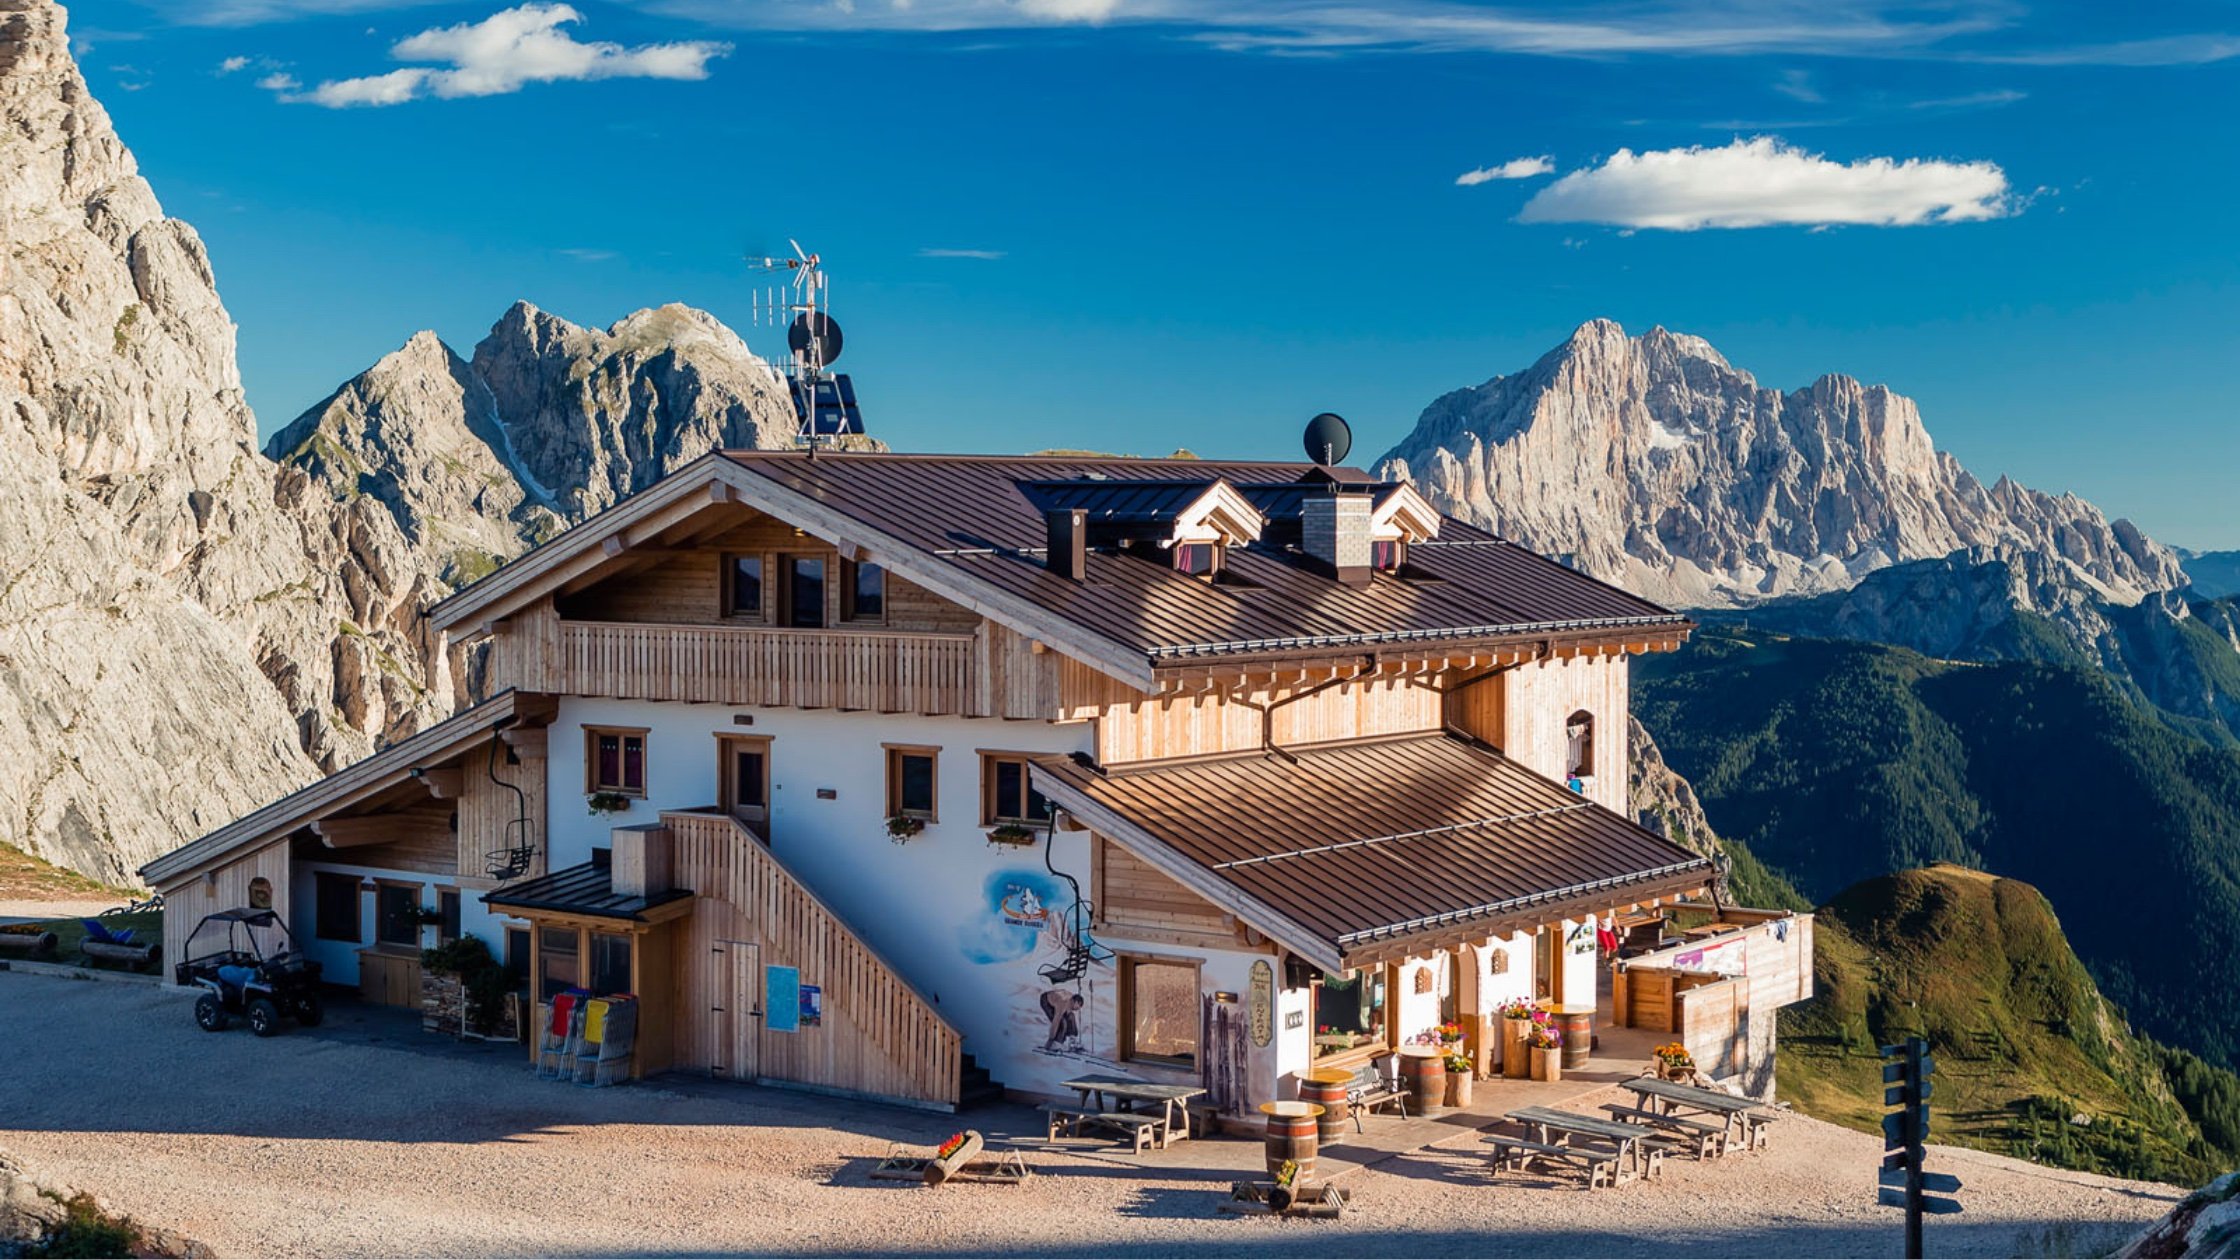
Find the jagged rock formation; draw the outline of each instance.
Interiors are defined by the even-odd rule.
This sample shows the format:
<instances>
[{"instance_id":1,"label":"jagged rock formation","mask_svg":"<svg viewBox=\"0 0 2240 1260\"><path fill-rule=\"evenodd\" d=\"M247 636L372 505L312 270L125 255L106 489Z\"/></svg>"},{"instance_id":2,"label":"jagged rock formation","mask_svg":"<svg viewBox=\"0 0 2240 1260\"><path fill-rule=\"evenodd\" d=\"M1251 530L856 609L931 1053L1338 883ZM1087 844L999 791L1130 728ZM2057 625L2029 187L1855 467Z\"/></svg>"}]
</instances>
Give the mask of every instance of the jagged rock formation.
<instances>
[{"instance_id":1,"label":"jagged rock formation","mask_svg":"<svg viewBox=\"0 0 2240 1260\"><path fill-rule=\"evenodd\" d=\"M16 771L0 778L0 841L111 882L128 882L141 862L451 711L466 684L444 668L419 613L447 590L719 443L754 447L777 440L788 406L768 368L714 318L679 306L641 312L597 333L518 304L466 364L429 334L416 337L288 427L266 459L236 373L233 332L202 243L189 225L167 217L70 57L62 10L50 0L0 0L0 486L0 745Z\"/></svg>"},{"instance_id":2,"label":"jagged rock formation","mask_svg":"<svg viewBox=\"0 0 2240 1260\"><path fill-rule=\"evenodd\" d=\"M1702 340L1656 328L1635 339L1614 323L1597 319L1525 371L1448 394L1427 407L1412 434L1382 459L1385 474L1409 476L1441 508L1663 602L1690 607L1719 607L1845 588L1876 568L1975 546L2016 545L2057 557L2116 603L2182 584L2177 557L2126 521L2111 521L2075 495L2046 495L2003 479L1988 488L1933 445L1910 399L1833 374L1791 394L1763 388Z\"/></svg>"},{"instance_id":3,"label":"jagged rock formation","mask_svg":"<svg viewBox=\"0 0 2240 1260\"><path fill-rule=\"evenodd\" d=\"M2136 696L2169 714L2208 723L2240 737L2240 608L2230 601L2188 601L2180 591L2155 592L2130 605L2111 603L2067 565L2036 551L2005 546L1957 552L1944 558L1903 563L1877 571L1846 592L1768 602L1745 611L1710 616L1793 633L1893 644L1942 659L1979 661L2021 659L2098 666Z\"/></svg>"},{"instance_id":4,"label":"jagged rock formation","mask_svg":"<svg viewBox=\"0 0 2240 1260\"><path fill-rule=\"evenodd\" d=\"M1714 856L1720 851L1718 839L1691 784L1668 765L1651 733L1629 714L1629 807L1638 823L1699 855Z\"/></svg>"}]
</instances>

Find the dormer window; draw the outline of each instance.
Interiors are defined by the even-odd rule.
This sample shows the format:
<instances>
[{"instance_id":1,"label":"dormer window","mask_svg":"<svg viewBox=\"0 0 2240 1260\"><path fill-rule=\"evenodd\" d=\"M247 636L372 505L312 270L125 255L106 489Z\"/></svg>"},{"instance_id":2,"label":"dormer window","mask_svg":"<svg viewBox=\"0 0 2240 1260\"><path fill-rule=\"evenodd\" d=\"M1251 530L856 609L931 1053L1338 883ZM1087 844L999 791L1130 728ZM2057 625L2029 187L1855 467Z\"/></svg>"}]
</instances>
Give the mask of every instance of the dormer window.
<instances>
[{"instance_id":1,"label":"dormer window","mask_svg":"<svg viewBox=\"0 0 2240 1260\"><path fill-rule=\"evenodd\" d=\"M1406 543L1398 539L1372 541L1371 545L1372 567L1379 571L1396 574L1406 561Z\"/></svg>"},{"instance_id":2,"label":"dormer window","mask_svg":"<svg viewBox=\"0 0 2240 1260\"><path fill-rule=\"evenodd\" d=\"M1220 545L1212 542L1186 542L1176 544L1172 549L1174 566L1177 571L1192 576L1212 576L1218 568L1220 553Z\"/></svg>"}]
</instances>

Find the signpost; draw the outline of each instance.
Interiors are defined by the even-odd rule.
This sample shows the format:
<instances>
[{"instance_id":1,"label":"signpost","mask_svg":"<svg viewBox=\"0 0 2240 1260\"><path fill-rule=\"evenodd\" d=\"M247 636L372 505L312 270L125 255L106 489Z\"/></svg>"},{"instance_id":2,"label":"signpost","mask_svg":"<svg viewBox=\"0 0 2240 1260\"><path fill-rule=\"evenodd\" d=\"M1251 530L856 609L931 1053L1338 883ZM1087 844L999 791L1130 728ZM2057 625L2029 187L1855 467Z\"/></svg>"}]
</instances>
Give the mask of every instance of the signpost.
<instances>
[{"instance_id":1,"label":"signpost","mask_svg":"<svg viewBox=\"0 0 2240 1260\"><path fill-rule=\"evenodd\" d=\"M1928 1214L1954 1214L1962 1210L1957 1200L1932 1196L1931 1191L1949 1195L1962 1187L1958 1179L1948 1174L1927 1174L1922 1167L1929 1127L1930 1078L1936 1069L1925 1039L1911 1038L1901 1044L1882 1046L1885 1107L1891 1109L1882 1120L1886 1149L1878 1179L1878 1203L1906 1210L1906 1256L1911 1260L1923 1258L1923 1217Z\"/></svg>"}]
</instances>

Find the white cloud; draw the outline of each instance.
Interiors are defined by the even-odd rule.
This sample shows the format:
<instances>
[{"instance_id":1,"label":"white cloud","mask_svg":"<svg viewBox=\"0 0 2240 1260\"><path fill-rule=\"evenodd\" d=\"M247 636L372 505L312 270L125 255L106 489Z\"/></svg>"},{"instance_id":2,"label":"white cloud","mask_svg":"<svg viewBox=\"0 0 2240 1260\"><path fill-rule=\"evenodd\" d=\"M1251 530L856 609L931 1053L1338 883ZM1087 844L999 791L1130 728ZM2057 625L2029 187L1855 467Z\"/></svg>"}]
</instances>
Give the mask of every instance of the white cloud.
<instances>
[{"instance_id":1,"label":"white cloud","mask_svg":"<svg viewBox=\"0 0 2240 1260\"><path fill-rule=\"evenodd\" d=\"M1495 166L1477 168L1463 173L1454 181L1457 186L1474 186L1494 181L1532 178L1550 173L1555 169L1551 156L1541 156L1517 158Z\"/></svg>"},{"instance_id":2,"label":"white cloud","mask_svg":"<svg viewBox=\"0 0 2240 1260\"><path fill-rule=\"evenodd\" d=\"M1707 227L1741 228L1780 225L1851 225L1906 226L1990 219L2017 212L2005 174L1995 163L1876 157L1843 164L1761 135L1716 148L1702 146L1637 153L1622 148L1600 165L1572 172L1539 191L1520 211L1519 222L1593 222L1633 229L1692 230Z\"/></svg>"},{"instance_id":3,"label":"white cloud","mask_svg":"<svg viewBox=\"0 0 2240 1260\"><path fill-rule=\"evenodd\" d=\"M729 52L731 45L701 40L626 46L611 42L580 42L562 27L583 19L569 4L530 3L507 9L481 21L428 29L397 42L390 51L398 60L440 63L432 66L415 66L376 75L322 82L311 91L283 96L333 108L392 105L423 97L458 98L512 93L531 83L628 78L695 80L707 78L707 62Z\"/></svg>"},{"instance_id":4,"label":"white cloud","mask_svg":"<svg viewBox=\"0 0 2240 1260\"><path fill-rule=\"evenodd\" d=\"M256 87L273 92L282 92L293 91L301 86L295 76L284 71L276 71L257 80Z\"/></svg>"},{"instance_id":5,"label":"white cloud","mask_svg":"<svg viewBox=\"0 0 2240 1260\"><path fill-rule=\"evenodd\" d=\"M228 75L249 67L251 61L250 57L237 55L226 58L221 62L217 73L221 75Z\"/></svg>"},{"instance_id":6,"label":"white cloud","mask_svg":"<svg viewBox=\"0 0 2240 1260\"><path fill-rule=\"evenodd\" d=\"M1810 104L1824 103L1826 97L1813 83L1810 73L1803 70L1792 69L1783 72L1782 76L1774 85L1774 90L1797 101Z\"/></svg>"},{"instance_id":7,"label":"white cloud","mask_svg":"<svg viewBox=\"0 0 2240 1260\"><path fill-rule=\"evenodd\" d=\"M935 248L921 248L918 252L919 257L934 259L963 259L987 261L1002 260L1006 255L1006 251L981 249Z\"/></svg>"},{"instance_id":8,"label":"white cloud","mask_svg":"<svg viewBox=\"0 0 2240 1260\"><path fill-rule=\"evenodd\" d=\"M610 261L619 256L615 251L604 249L576 247L578 248L561 248L557 252L564 256L583 262L601 262Z\"/></svg>"},{"instance_id":9,"label":"white cloud","mask_svg":"<svg viewBox=\"0 0 2240 1260\"><path fill-rule=\"evenodd\" d=\"M1927 99L1910 102L1908 107L1917 110L1960 110L1994 108L2017 103L2029 97L2027 92L2011 89L1998 89L1942 98Z\"/></svg>"}]
</instances>

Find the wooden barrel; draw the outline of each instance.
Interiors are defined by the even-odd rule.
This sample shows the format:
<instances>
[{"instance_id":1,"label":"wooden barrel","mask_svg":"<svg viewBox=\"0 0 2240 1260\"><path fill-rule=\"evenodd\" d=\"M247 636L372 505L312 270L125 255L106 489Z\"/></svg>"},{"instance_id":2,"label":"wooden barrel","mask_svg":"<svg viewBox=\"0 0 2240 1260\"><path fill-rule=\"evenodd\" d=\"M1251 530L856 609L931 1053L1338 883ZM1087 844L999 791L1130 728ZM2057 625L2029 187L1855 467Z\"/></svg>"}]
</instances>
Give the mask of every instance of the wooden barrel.
<instances>
[{"instance_id":1,"label":"wooden barrel","mask_svg":"<svg viewBox=\"0 0 2240 1260\"><path fill-rule=\"evenodd\" d=\"M1409 1093L1408 1106L1412 1115L1423 1115L1445 1110L1446 1089L1443 1053L1434 1047L1409 1046L1400 1050L1400 1066L1401 1086Z\"/></svg>"},{"instance_id":2,"label":"wooden barrel","mask_svg":"<svg viewBox=\"0 0 2240 1260\"><path fill-rule=\"evenodd\" d=\"M1260 1104L1260 1109L1266 1116L1265 1159L1270 1178L1277 1176L1283 1162L1290 1161L1296 1165L1295 1184L1307 1182L1313 1178L1318 1148L1318 1123L1324 1108L1314 1103L1294 1101L1279 1101Z\"/></svg>"},{"instance_id":3,"label":"wooden barrel","mask_svg":"<svg viewBox=\"0 0 2240 1260\"><path fill-rule=\"evenodd\" d=\"M1299 1087L1299 1101L1319 1105L1323 1109L1319 1121L1319 1137L1322 1144L1333 1144L1340 1140L1349 1116L1347 1094L1353 1074L1342 1069L1318 1069L1301 1075Z\"/></svg>"},{"instance_id":4,"label":"wooden barrel","mask_svg":"<svg viewBox=\"0 0 2240 1260\"><path fill-rule=\"evenodd\" d=\"M1594 1032L1593 1023L1594 1007L1581 1005L1568 1005L1558 1008L1563 1036L1561 1063L1565 1069L1585 1068L1591 1052Z\"/></svg>"}]
</instances>

